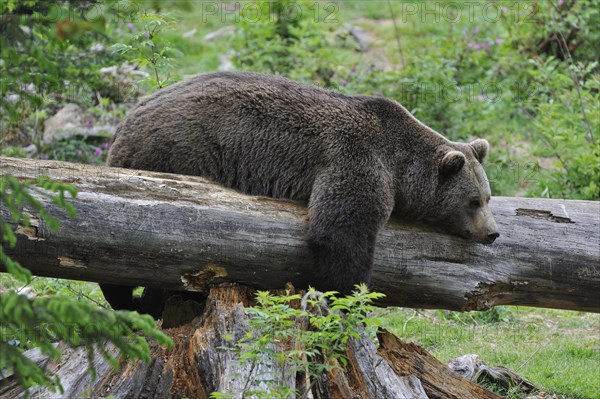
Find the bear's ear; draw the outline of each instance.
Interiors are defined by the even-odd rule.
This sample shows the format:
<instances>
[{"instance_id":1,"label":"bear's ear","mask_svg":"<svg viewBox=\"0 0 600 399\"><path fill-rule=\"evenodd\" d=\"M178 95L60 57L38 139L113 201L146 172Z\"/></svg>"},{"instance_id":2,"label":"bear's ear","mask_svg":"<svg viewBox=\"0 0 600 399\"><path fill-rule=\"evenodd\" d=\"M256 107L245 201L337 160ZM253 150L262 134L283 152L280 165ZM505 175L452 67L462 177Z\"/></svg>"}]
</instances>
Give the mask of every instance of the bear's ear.
<instances>
[{"instance_id":1,"label":"bear's ear","mask_svg":"<svg viewBox=\"0 0 600 399\"><path fill-rule=\"evenodd\" d=\"M444 157L441 162L440 167L440 173L445 175L449 175L457 173L461 170L465 163L466 159L463 153L458 151L449 151Z\"/></svg>"},{"instance_id":2,"label":"bear's ear","mask_svg":"<svg viewBox=\"0 0 600 399\"><path fill-rule=\"evenodd\" d=\"M473 149L475 152L476 157L481 164L489 151L489 144L487 140L483 139L476 139L469 144Z\"/></svg>"}]
</instances>

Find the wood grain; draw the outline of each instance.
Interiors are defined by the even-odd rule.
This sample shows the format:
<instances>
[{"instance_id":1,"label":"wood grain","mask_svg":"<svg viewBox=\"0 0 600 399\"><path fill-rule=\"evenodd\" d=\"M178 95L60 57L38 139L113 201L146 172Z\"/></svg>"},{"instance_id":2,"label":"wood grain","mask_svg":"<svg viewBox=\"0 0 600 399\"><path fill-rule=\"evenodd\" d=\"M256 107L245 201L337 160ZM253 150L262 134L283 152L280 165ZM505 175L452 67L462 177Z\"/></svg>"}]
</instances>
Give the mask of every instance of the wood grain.
<instances>
[{"instance_id":1,"label":"wood grain","mask_svg":"<svg viewBox=\"0 0 600 399\"><path fill-rule=\"evenodd\" d=\"M53 161L0 158L0 175L11 174L24 181L43 175L75 185L80 192L74 203L78 216L72 220L45 199L45 203L60 220L62 226L56 234L51 233L41 220L36 219L30 228L18 228L18 246L7 252L37 275L111 283L196 291L205 291L213 283L234 282L262 289L277 289L289 282L301 289L311 282L318 287L318 277L311 270L310 256L304 237L307 227L307 213L304 204L245 195L202 178L115 168L98 167ZM490 203L501 234L495 244L488 246L468 242L459 238L390 220L378 238L371 289L387 294L383 305L460 310L479 310L506 304L600 312L600 202L496 197ZM6 217L6 210L0 207L0 212Z\"/></svg>"}]
</instances>

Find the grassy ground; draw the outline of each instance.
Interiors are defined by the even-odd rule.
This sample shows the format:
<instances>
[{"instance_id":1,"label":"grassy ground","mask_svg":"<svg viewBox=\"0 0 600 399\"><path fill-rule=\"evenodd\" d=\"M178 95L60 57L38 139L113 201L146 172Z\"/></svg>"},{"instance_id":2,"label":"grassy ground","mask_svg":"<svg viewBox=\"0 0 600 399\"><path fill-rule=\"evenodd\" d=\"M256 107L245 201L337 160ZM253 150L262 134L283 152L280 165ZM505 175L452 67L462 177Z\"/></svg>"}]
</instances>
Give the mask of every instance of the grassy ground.
<instances>
[{"instance_id":1,"label":"grassy ground","mask_svg":"<svg viewBox=\"0 0 600 399\"><path fill-rule=\"evenodd\" d=\"M491 311L462 313L438 311L418 311L403 309L388 310L386 326L403 340L420 343L443 363L465 354L475 353L490 366L505 366L538 386L544 391L557 394L559 398L584 399L600 398L600 334L600 315L587 313L522 307L500 307ZM519 398L524 397L515 394L509 397Z\"/></svg>"}]
</instances>

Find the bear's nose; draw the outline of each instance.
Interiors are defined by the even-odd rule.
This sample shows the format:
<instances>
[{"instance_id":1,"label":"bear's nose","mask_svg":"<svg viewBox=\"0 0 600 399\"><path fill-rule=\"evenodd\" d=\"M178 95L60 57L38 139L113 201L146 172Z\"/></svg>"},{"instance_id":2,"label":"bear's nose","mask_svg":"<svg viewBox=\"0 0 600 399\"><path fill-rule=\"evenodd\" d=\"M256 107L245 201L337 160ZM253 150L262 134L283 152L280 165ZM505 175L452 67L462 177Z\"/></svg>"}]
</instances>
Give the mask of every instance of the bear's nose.
<instances>
[{"instance_id":1,"label":"bear's nose","mask_svg":"<svg viewBox=\"0 0 600 399\"><path fill-rule=\"evenodd\" d=\"M498 232L494 232L496 233L489 234L487 237L489 242L491 243L495 241L500 235Z\"/></svg>"}]
</instances>

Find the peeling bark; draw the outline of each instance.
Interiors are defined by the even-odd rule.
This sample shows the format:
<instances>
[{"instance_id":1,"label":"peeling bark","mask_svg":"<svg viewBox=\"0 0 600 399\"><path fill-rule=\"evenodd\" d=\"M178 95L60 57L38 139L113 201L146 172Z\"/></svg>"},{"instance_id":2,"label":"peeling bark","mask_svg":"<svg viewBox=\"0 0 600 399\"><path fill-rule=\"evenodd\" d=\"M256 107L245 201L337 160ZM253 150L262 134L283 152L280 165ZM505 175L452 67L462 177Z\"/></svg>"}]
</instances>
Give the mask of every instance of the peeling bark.
<instances>
[{"instance_id":1,"label":"peeling bark","mask_svg":"<svg viewBox=\"0 0 600 399\"><path fill-rule=\"evenodd\" d=\"M377 353L389 362L395 373L399 375L416 375L421 382L428 398L459 399L498 399L499 396L463 378L456 372L440 362L415 343L404 343L388 332L383 331L378 337L381 345Z\"/></svg>"}]
</instances>

